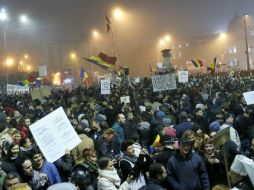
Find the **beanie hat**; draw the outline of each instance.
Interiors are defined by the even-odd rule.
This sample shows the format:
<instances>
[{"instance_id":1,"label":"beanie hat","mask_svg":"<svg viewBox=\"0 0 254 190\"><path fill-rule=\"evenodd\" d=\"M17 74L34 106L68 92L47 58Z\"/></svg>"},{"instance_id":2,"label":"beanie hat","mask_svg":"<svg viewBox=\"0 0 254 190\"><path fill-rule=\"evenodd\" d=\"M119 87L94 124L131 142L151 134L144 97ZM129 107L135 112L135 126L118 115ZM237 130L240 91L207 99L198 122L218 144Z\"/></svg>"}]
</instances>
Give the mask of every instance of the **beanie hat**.
<instances>
[{"instance_id":1,"label":"beanie hat","mask_svg":"<svg viewBox=\"0 0 254 190\"><path fill-rule=\"evenodd\" d=\"M69 182L63 182L65 183L61 183L55 184L53 185L46 189L49 190L76 190L77 189L74 184L73 184Z\"/></svg>"},{"instance_id":2,"label":"beanie hat","mask_svg":"<svg viewBox=\"0 0 254 190\"><path fill-rule=\"evenodd\" d=\"M157 118L160 119L164 118L165 117L165 113L161 111L158 111L156 115Z\"/></svg>"},{"instance_id":3,"label":"beanie hat","mask_svg":"<svg viewBox=\"0 0 254 190\"><path fill-rule=\"evenodd\" d=\"M96 119L97 122L100 123L103 121L106 121L107 119L107 117L106 116L102 114L98 114L95 119Z\"/></svg>"},{"instance_id":4,"label":"beanie hat","mask_svg":"<svg viewBox=\"0 0 254 190\"><path fill-rule=\"evenodd\" d=\"M220 130L220 126L219 122L215 121L209 124L209 128L210 132L218 132Z\"/></svg>"}]
</instances>

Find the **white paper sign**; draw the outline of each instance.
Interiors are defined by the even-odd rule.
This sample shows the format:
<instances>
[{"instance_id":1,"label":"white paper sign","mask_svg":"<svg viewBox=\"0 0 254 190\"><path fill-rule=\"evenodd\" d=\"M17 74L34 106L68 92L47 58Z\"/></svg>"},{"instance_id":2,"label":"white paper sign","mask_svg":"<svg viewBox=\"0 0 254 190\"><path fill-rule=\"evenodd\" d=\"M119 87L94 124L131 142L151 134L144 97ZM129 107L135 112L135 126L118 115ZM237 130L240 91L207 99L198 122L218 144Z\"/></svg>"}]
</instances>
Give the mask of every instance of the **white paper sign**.
<instances>
[{"instance_id":1,"label":"white paper sign","mask_svg":"<svg viewBox=\"0 0 254 190\"><path fill-rule=\"evenodd\" d=\"M101 80L101 94L107 95L105 94L110 94L110 80Z\"/></svg>"},{"instance_id":2,"label":"white paper sign","mask_svg":"<svg viewBox=\"0 0 254 190\"><path fill-rule=\"evenodd\" d=\"M65 149L67 149L71 150L81 142L80 138L79 137L72 126L64 111L62 107L58 108L58 109L44 117L30 126L29 127L30 130L35 140L46 159L50 162L54 162L65 154Z\"/></svg>"},{"instance_id":3,"label":"white paper sign","mask_svg":"<svg viewBox=\"0 0 254 190\"><path fill-rule=\"evenodd\" d=\"M130 96L123 96L125 97L120 97L121 104L122 102L126 103L130 103Z\"/></svg>"},{"instance_id":4,"label":"white paper sign","mask_svg":"<svg viewBox=\"0 0 254 190\"><path fill-rule=\"evenodd\" d=\"M46 65L43 65L39 66L39 75L40 77L45 76L47 76L47 66Z\"/></svg>"},{"instance_id":5,"label":"white paper sign","mask_svg":"<svg viewBox=\"0 0 254 190\"><path fill-rule=\"evenodd\" d=\"M181 83L187 83L188 81L188 71L178 71L178 82Z\"/></svg>"},{"instance_id":6,"label":"white paper sign","mask_svg":"<svg viewBox=\"0 0 254 190\"><path fill-rule=\"evenodd\" d=\"M134 83L140 83L140 77L136 77L135 79L134 77Z\"/></svg>"},{"instance_id":7,"label":"white paper sign","mask_svg":"<svg viewBox=\"0 0 254 190\"><path fill-rule=\"evenodd\" d=\"M243 95L248 106L249 105L254 104L254 91L249 91L251 92L247 92L243 93Z\"/></svg>"},{"instance_id":8,"label":"white paper sign","mask_svg":"<svg viewBox=\"0 0 254 190\"><path fill-rule=\"evenodd\" d=\"M176 89L176 83L175 74L173 73L169 74L161 75L152 76L152 82L153 88L153 92L169 90Z\"/></svg>"},{"instance_id":9,"label":"white paper sign","mask_svg":"<svg viewBox=\"0 0 254 190\"><path fill-rule=\"evenodd\" d=\"M7 94L20 93L29 93L29 86L23 86L15 85L7 84Z\"/></svg>"}]
</instances>

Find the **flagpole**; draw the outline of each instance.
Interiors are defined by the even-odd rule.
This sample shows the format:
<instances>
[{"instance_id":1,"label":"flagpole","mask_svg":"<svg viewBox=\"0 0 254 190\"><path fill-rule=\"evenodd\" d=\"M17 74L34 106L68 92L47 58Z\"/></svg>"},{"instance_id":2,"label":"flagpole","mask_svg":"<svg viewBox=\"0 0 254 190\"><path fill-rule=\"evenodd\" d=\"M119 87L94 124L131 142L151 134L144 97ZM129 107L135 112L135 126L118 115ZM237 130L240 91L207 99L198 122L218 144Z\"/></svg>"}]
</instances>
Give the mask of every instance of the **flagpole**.
<instances>
[{"instance_id":1,"label":"flagpole","mask_svg":"<svg viewBox=\"0 0 254 190\"><path fill-rule=\"evenodd\" d=\"M247 65L247 69L249 72L250 68L249 53L248 42L247 34L247 30L246 19L247 15L244 15L244 25L245 39L246 51Z\"/></svg>"}]
</instances>

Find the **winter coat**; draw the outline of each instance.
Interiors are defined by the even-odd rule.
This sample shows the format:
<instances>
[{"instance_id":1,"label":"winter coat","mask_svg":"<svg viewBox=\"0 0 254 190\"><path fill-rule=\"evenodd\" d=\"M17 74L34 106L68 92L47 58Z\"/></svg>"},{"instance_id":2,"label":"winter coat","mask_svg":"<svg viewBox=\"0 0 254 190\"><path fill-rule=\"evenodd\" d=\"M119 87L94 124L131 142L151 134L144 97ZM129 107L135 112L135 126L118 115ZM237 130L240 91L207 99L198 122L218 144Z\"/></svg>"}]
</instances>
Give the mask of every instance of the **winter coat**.
<instances>
[{"instance_id":1,"label":"winter coat","mask_svg":"<svg viewBox=\"0 0 254 190\"><path fill-rule=\"evenodd\" d=\"M167 181L172 189L175 190L210 190L209 180L204 162L201 157L197 154L192 152L192 150L190 150L188 154L185 158L181 156L180 152L181 151L177 150L175 155L170 158L168 162L167 169L168 174L167 179Z\"/></svg>"},{"instance_id":2,"label":"winter coat","mask_svg":"<svg viewBox=\"0 0 254 190\"><path fill-rule=\"evenodd\" d=\"M100 169L98 170L99 174L97 188L99 190L131 190L130 187L130 186L126 181L121 184L121 180L119 176L118 175L116 170L111 171L107 170L100 170Z\"/></svg>"},{"instance_id":3,"label":"winter coat","mask_svg":"<svg viewBox=\"0 0 254 190\"><path fill-rule=\"evenodd\" d=\"M92 139L90 138L85 134L80 134L79 136L81 140L81 143L72 150L71 153L73 157L75 160L75 164L82 163L84 162L83 154L83 150L86 149L94 149L94 143Z\"/></svg>"},{"instance_id":4,"label":"winter coat","mask_svg":"<svg viewBox=\"0 0 254 190\"><path fill-rule=\"evenodd\" d=\"M125 139L124 131L123 126L122 126L117 122L115 122L112 127L116 133L118 138L118 142L121 144Z\"/></svg>"}]
</instances>

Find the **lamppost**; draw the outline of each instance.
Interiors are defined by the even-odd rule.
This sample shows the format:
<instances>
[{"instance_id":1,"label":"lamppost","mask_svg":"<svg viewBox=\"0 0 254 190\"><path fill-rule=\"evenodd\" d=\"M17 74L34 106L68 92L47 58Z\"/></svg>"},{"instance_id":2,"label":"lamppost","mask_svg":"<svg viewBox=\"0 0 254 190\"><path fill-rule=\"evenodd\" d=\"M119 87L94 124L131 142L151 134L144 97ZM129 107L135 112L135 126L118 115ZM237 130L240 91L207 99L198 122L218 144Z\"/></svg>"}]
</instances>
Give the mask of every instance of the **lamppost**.
<instances>
[{"instance_id":1,"label":"lamppost","mask_svg":"<svg viewBox=\"0 0 254 190\"><path fill-rule=\"evenodd\" d=\"M7 25L3 26L4 43L4 57L3 55L4 59L3 59L4 61L7 53L7 29L9 29L5 26ZM7 12L3 7L0 12L0 20L1 22L5 22L5 23L7 22L9 17L8 18L8 14ZM19 20L21 23L25 24L29 22L29 20L27 16L25 15L20 15ZM7 58L6 61L6 84L8 84L8 67Z\"/></svg>"},{"instance_id":2,"label":"lamppost","mask_svg":"<svg viewBox=\"0 0 254 190\"><path fill-rule=\"evenodd\" d=\"M73 52L71 53L70 54L71 61L72 59L76 64L76 77L78 83L79 76L78 63L78 58L76 54L76 53Z\"/></svg>"},{"instance_id":3,"label":"lamppost","mask_svg":"<svg viewBox=\"0 0 254 190\"><path fill-rule=\"evenodd\" d=\"M248 43L247 30L246 17L247 19L248 15L244 15L244 26L245 40L246 51L247 65L247 70L249 71L250 70L250 66L249 53Z\"/></svg>"}]
</instances>

